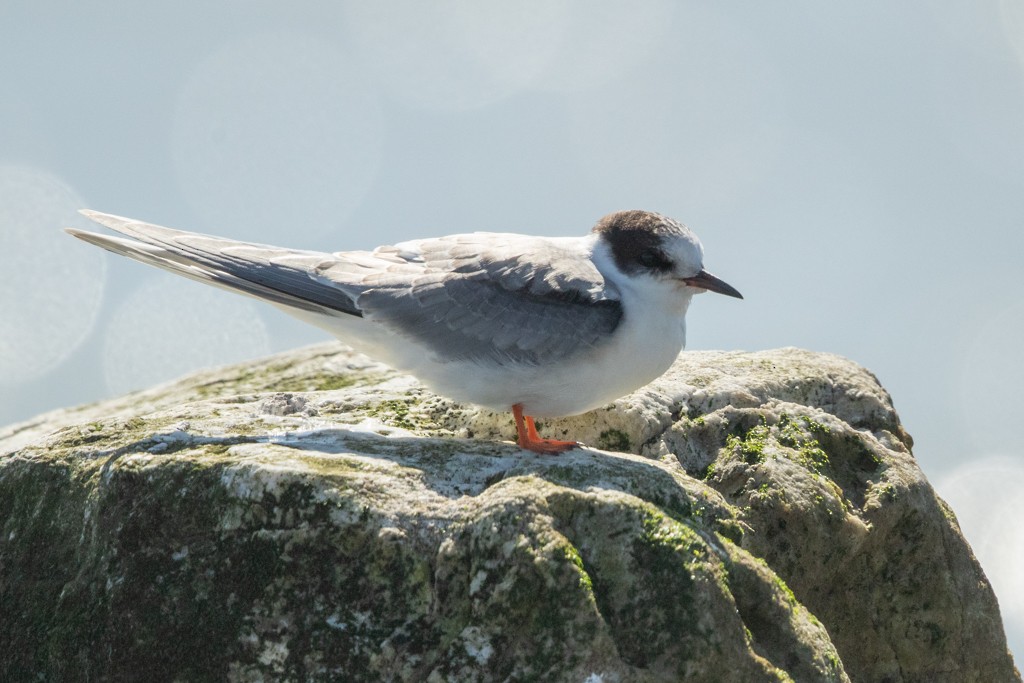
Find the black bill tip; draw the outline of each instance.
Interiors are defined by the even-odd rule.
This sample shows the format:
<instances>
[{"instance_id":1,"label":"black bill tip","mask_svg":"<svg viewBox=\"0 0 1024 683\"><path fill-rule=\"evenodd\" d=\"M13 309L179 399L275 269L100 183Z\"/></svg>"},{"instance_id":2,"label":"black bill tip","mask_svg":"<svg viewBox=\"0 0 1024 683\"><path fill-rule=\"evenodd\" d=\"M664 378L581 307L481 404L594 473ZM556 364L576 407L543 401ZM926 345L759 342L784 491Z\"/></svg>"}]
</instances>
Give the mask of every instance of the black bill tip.
<instances>
[{"instance_id":1,"label":"black bill tip","mask_svg":"<svg viewBox=\"0 0 1024 683\"><path fill-rule=\"evenodd\" d=\"M682 279L687 285L696 288L702 289L732 297L743 299L742 294L732 286L717 277L702 269L697 275L687 278Z\"/></svg>"}]
</instances>

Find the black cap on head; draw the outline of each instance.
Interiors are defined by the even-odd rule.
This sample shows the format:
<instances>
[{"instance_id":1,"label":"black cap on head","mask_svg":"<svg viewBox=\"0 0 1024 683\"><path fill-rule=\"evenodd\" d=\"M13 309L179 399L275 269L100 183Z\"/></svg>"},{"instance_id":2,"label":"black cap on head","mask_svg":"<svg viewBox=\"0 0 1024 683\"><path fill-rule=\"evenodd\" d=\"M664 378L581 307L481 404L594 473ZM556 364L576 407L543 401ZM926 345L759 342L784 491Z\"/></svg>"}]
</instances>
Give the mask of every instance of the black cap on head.
<instances>
[{"instance_id":1,"label":"black cap on head","mask_svg":"<svg viewBox=\"0 0 1024 683\"><path fill-rule=\"evenodd\" d=\"M607 240L617 266L625 273L633 273L642 271L665 272L670 271L674 265L663 249L663 238L670 235L682 236L688 234L689 230L681 224L663 215L643 210L628 210L610 214L602 218L593 228L593 232L600 234Z\"/></svg>"}]
</instances>

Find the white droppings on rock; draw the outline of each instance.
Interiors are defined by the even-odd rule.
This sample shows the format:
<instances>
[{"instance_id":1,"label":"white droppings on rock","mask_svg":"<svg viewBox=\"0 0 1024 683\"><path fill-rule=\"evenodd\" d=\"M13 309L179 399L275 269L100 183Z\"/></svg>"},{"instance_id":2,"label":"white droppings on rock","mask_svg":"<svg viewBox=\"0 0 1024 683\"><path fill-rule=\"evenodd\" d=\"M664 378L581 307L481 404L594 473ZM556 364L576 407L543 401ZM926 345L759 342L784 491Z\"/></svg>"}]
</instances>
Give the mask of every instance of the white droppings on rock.
<instances>
[{"instance_id":1,"label":"white droppings on rock","mask_svg":"<svg viewBox=\"0 0 1024 683\"><path fill-rule=\"evenodd\" d=\"M276 642L270 641L265 641L258 657L258 661L266 666L274 668L283 667L288 657L289 651L288 646L286 641L280 641Z\"/></svg>"},{"instance_id":2,"label":"white droppings on rock","mask_svg":"<svg viewBox=\"0 0 1024 683\"><path fill-rule=\"evenodd\" d=\"M466 653L480 666L486 665L494 653L494 649L489 639L479 627L475 626L468 626L459 634L463 639Z\"/></svg>"},{"instance_id":3,"label":"white droppings on rock","mask_svg":"<svg viewBox=\"0 0 1024 683\"><path fill-rule=\"evenodd\" d=\"M488 575L486 571L480 570L473 577L470 583L469 590L469 595L472 596L476 595L482 587L487 579Z\"/></svg>"}]
</instances>

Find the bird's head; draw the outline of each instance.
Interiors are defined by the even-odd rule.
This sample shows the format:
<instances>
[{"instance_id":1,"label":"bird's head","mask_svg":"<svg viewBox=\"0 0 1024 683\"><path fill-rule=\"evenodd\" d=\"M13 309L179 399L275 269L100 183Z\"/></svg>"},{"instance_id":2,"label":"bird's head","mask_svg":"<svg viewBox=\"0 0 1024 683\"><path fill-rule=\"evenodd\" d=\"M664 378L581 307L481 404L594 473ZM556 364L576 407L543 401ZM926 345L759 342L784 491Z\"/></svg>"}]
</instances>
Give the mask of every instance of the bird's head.
<instances>
[{"instance_id":1,"label":"bird's head","mask_svg":"<svg viewBox=\"0 0 1024 683\"><path fill-rule=\"evenodd\" d=\"M703 269L703 248L697 236L683 224L657 213L631 209L607 215L596 224L593 230L604 241L617 268L629 277L663 282L692 295L706 290L742 299L740 291Z\"/></svg>"}]
</instances>

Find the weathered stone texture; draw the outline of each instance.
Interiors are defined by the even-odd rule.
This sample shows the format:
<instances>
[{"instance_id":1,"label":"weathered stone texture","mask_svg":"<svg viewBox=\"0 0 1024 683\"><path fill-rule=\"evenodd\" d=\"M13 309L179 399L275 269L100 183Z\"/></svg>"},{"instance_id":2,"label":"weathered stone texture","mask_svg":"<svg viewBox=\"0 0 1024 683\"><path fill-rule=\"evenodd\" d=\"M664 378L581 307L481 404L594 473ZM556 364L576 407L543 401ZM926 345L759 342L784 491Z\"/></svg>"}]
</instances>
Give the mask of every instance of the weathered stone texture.
<instances>
[{"instance_id":1,"label":"weathered stone texture","mask_svg":"<svg viewBox=\"0 0 1024 683\"><path fill-rule=\"evenodd\" d=\"M537 456L500 440L514 436L511 418L452 404L422 390L416 383L331 344L206 373L110 402L57 412L0 433L0 680L360 681L792 681L1020 682L1007 652L995 597L948 509L925 482L888 396L869 373L842 358L790 349L753 353L686 352L665 378L603 410L542 426L547 436L567 435L616 453L587 448L556 457Z\"/></svg>"}]
</instances>

